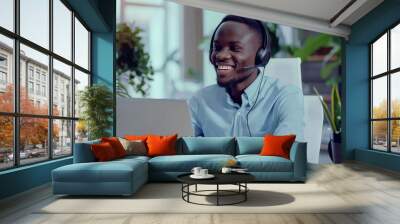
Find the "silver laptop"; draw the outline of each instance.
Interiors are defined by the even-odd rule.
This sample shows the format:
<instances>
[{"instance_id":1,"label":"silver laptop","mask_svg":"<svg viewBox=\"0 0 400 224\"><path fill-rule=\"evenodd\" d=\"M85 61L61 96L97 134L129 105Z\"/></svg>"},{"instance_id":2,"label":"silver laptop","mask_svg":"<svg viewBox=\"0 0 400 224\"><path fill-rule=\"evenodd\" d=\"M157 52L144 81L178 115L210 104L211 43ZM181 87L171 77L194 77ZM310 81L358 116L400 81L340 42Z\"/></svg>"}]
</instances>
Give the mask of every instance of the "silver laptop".
<instances>
[{"instance_id":1,"label":"silver laptop","mask_svg":"<svg viewBox=\"0 0 400 224\"><path fill-rule=\"evenodd\" d=\"M117 111L117 125L116 130L117 136L154 134L159 135L171 135L176 133L180 136L193 136L193 132L189 110L186 100L164 99L156 99L134 98L131 99L118 97L116 109Z\"/></svg>"}]
</instances>

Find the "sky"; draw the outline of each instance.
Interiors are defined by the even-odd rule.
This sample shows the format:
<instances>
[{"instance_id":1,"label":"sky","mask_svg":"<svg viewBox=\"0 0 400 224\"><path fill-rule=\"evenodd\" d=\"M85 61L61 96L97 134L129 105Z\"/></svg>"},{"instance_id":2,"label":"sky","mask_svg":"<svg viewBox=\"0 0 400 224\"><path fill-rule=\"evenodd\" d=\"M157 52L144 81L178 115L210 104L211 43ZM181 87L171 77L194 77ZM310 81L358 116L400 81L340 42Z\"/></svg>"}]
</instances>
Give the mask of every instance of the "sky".
<instances>
[{"instance_id":1,"label":"sky","mask_svg":"<svg viewBox=\"0 0 400 224\"><path fill-rule=\"evenodd\" d=\"M20 25L20 34L24 37L48 49L49 41L49 16L48 12L49 8L48 0L20 0L21 4L20 11L21 18ZM71 29L72 31L71 18L72 14L63 4L60 0L53 0L53 8L54 24L53 41L54 45L53 50L58 54L71 60ZM75 55L76 63L87 69L88 67L88 51L84 49L88 49L88 33L79 21L75 20L76 32L76 50ZM13 0L0 0L0 25L12 31L13 29ZM35 59L44 64L48 64L48 56L38 52L26 46L21 46L21 50L23 50L27 56ZM7 38L1 35L0 35L0 42ZM66 66L58 66L62 69Z\"/></svg>"}]
</instances>

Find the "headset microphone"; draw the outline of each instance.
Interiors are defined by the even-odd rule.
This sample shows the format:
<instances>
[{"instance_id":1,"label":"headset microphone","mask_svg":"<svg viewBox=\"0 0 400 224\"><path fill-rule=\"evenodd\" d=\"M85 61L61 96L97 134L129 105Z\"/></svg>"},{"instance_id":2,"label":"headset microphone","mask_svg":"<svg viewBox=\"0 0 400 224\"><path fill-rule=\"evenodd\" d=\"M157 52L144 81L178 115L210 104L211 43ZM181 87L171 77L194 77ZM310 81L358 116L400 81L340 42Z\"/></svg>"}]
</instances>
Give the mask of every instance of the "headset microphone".
<instances>
[{"instance_id":1,"label":"headset microphone","mask_svg":"<svg viewBox=\"0 0 400 224\"><path fill-rule=\"evenodd\" d=\"M245 71L249 70L256 69L261 66L259 65L256 65L252 66L247 66L238 68L239 71Z\"/></svg>"}]
</instances>

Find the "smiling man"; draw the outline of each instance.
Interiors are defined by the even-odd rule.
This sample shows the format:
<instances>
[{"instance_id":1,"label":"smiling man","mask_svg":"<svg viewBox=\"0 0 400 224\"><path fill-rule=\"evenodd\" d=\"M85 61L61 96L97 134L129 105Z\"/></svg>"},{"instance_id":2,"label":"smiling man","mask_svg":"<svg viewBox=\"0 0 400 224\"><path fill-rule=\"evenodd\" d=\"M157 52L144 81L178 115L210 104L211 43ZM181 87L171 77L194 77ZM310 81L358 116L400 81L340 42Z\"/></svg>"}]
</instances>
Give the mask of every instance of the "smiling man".
<instances>
[{"instance_id":1,"label":"smiling man","mask_svg":"<svg viewBox=\"0 0 400 224\"><path fill-rule=\"evenodd\" d=\"M191 111L193 128L196 136L263 136L266 134L281 135L296 134L296 141L303 141L304 122L303 95L300 89L294 86L283 84L278 80L263 74L264 69L269 60L271 50L269 34L260 21L243 17L229 15L224 17L215 30L211 41L209 58L216 71L217 84L206 87L197 92L189 101Z\"/></svg>"}]
</instances>

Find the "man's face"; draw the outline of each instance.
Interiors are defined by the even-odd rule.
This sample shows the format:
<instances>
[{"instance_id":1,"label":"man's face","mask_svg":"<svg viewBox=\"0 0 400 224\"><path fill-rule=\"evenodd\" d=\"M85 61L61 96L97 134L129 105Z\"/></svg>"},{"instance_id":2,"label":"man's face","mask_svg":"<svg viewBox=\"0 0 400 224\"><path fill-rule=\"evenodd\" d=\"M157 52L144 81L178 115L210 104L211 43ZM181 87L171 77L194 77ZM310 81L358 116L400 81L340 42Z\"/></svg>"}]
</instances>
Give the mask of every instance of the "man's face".
<instances>
[{"instance_id":1,"label":"man's face","mask_svg":"<svg viewBox=\"0 0 400 224\"><path fill-rule=\"evenodd\" d=\"M217 74L217 82L219 86L226 87L241 82L249 76L254 70L244 70L239 68L255 65L255 58L257 50L260 48L261 44L260 38L257 32L246 25L242 23L231 21L227 21L222 24L215 33L212 50L211 59Z\"/></svg>"}]
</instances>

